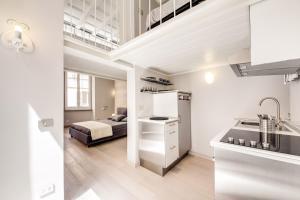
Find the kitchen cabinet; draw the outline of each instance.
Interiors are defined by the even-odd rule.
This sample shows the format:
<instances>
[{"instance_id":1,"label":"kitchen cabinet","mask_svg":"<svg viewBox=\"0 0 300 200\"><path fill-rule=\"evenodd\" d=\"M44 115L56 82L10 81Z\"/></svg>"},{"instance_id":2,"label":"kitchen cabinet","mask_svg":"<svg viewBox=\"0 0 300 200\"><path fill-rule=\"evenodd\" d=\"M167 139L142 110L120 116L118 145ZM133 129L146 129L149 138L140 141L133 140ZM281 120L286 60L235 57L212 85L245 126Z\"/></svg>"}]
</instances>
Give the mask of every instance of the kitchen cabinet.
<instances>
[{"instance_id":1,"label":"kitchen cabinet","mask_svg":"<svg viewBox=\"0 0 300 200\"><path fill-rule=\"evenodd\" d=\"M300 11L299 13L300 4L300 0L265 0L250 6L251 39L251 61L253 65L268 63L300 58L300 20Z\"/></svg>"},{"instance_id":2,"label":"kitchen cabinet","mask_svg":"<svg viewBox=\"0 0 300 200\"><path fill-rule=\"evenodd\" d=\"M141 166L142 166L160 175L164 175L167 171L167 168L171 166L179 157L178 138L178 119L171 119L162 121L154 120L149 120L149 118L143 118L138 120L139 122L139 131L140 135L139 142L139 153Z\"/></svg>"}]
</instances>

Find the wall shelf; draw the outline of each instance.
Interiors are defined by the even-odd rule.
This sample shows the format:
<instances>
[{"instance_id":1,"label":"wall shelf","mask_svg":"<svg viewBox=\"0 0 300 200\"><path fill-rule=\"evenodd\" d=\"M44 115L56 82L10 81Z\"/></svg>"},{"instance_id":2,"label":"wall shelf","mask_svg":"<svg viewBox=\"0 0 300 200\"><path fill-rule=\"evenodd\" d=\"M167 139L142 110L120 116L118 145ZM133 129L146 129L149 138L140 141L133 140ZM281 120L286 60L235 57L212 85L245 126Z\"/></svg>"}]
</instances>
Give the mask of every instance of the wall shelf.
<instances>
[{"instance_id":1,"label":"wall shelf","mask_svg":"<svg viewBox=\"0 0 300 200\"><path fill-rule=\"evenodd\" d=\"M141 91L139 92L145 93L154 94L158 94L159 92L145 91Z\"/></svg>"},{"instance_id":2,"label":"wall shelf","mask_svg":"<svg viewBox=\"0 0 300 200\"><path fill-rule=\"evenodd\" d=\"M161 81L154 79L145 78L141 78L141 80L148 82L155 83L160 85L169 86L174 84L170 83L169 83Z\"/></svg>"}]
</instances>

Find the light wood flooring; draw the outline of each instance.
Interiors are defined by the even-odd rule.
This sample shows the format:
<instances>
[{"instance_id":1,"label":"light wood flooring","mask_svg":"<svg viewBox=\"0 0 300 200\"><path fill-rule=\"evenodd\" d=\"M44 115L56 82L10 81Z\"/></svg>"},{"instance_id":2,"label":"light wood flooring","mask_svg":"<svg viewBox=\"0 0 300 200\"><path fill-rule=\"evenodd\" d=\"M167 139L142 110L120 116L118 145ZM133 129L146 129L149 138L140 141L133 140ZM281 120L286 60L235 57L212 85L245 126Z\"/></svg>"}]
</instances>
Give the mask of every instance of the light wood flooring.
<instances>
[{"instance_id":1,"label":"light wood flooring","mask_svg":"<svg viewBox=\"0 0 300 200\"><path fill-rule=\"evenodd\" d=\"M82 144L78 141L69 137L66 129L65 134L65 200L138 200L209 200L213 199L213 162L205 159L189 155L185 158L163 177L161 177L142 167L133 168L126 160L126 138L120 139L93 147L89 148Z\"/></svg>"}]
</instances>

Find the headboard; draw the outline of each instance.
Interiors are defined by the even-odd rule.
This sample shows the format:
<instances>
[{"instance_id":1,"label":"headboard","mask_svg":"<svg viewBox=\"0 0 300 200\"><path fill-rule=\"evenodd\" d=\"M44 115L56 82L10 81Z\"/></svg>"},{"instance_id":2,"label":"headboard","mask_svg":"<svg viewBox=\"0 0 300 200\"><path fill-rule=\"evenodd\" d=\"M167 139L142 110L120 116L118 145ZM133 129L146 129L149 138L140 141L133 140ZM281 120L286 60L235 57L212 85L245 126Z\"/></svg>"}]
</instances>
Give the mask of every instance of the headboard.
<instances>
[{"instance_id":1,"label":"headboard","mask_svg":"<svg viewBox=\"0 0 300 200\"><path fill-rule=\"evenodd\" d=\"M121 114L127 116L127 108L125 107L118 107L117 110L117 114Z\"/></svg>"}]
</instances>

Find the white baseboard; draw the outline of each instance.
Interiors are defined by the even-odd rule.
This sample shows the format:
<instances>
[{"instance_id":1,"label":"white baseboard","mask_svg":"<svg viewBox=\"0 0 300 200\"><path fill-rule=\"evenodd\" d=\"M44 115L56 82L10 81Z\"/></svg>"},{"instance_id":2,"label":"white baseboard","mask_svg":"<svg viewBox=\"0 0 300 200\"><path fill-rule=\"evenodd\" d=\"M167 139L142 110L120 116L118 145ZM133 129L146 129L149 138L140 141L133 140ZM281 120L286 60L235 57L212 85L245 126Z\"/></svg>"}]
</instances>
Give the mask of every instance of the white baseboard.
<instances>
[{"instance_id":1,"label":"white baseboard","mask_svg":"<svg viewBox=\"0 0 300 200\"><path fill-rule=\"evenodd\" d=\"M214 161L214 159L212 157L199 153L193 151L189 151L189 153L190 155L198 157L212 161Z\"/></svg>"},{"instance_id":2,"label":"white baseboard","mask_svg":"<svg viewBox=\"0 0 300 200\"><path fill-rule=\"evenodd\" d=\"M132 167L136 168L140 166L140 162L135 163L131 161L127 160L127 163Z\"/></svg>"}]
</instances>

